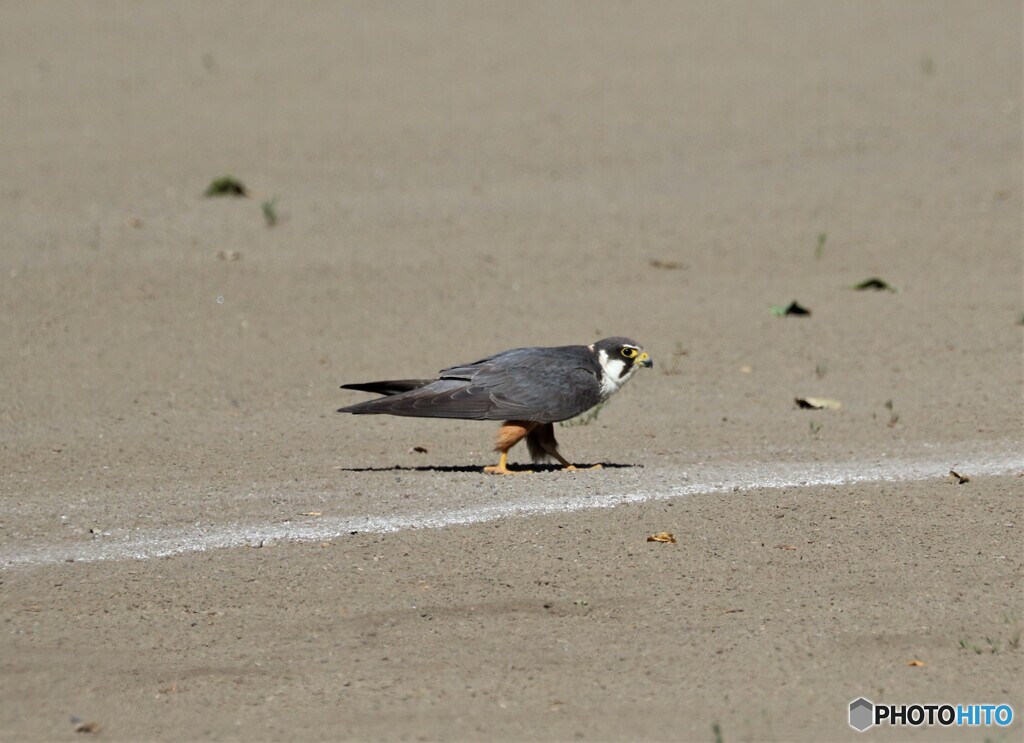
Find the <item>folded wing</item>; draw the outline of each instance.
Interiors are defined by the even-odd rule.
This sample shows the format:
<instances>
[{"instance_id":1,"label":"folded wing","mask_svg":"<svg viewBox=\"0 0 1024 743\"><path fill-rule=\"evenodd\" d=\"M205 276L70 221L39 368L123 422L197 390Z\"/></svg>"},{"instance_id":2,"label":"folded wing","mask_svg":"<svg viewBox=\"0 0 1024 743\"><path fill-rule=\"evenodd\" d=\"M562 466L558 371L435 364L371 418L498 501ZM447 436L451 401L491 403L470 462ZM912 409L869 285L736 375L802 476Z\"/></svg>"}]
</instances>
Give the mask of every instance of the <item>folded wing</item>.
<instances>
[{"instance_id":1,"label":"folded wing","mask_svg":"<svg viewBox=\"0 0 1024 743\"><path fill-rule=\"evenodd\" d=\"M486 420L523 420L547 423L568 419L586 411L600 400L599 370L589 350L582 345L557 348L537 348L515 349L469 364L444 369L437 380L406 380L349 385L344 388L380 393L385 397L342 408L337 411L358 414L386 414L404 416Z\"/></svg>"}]
</instances>

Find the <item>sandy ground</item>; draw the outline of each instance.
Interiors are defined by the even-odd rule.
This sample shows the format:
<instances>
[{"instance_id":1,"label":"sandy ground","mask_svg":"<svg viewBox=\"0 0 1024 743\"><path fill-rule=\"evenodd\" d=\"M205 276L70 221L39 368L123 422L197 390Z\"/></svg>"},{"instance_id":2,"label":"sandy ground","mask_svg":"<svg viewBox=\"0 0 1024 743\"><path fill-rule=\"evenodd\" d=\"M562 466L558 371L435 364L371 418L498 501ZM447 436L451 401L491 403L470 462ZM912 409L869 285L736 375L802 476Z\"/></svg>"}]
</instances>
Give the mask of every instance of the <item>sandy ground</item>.
<instances>
[{"instance_id":1,"label":"sandy ground","mask_svg":"<svg viewBox=\"0 0 1024 743\"><path fill-rule=\"evenodd\" d=\"M3 174L0 245L0 739L357 739L828 740L858 737L846 724L848 701L1013 704L1018 719L1012 730L873 730L868 737L1014 740L1024 711L1022 563L1022 15L1019 3L103 3L10 4L0 11L0 164ZM584 343L615 333L640 339L656 359L592 423L557 429L567 455L604 471L489 478L491 424L337 416L333 409L364 397L337 389L341 382L422 375L511 346ZM203 199L208 182L226 173L245 181L249 199ZM838 398L840 411L798 411L795 396ZM898 292L852 292L850 285L881 276ZM812 316L777 318L769 309L798 299ZM675 533L677 545L645 541L660 530Z\"/></svg>"}]
</instances>

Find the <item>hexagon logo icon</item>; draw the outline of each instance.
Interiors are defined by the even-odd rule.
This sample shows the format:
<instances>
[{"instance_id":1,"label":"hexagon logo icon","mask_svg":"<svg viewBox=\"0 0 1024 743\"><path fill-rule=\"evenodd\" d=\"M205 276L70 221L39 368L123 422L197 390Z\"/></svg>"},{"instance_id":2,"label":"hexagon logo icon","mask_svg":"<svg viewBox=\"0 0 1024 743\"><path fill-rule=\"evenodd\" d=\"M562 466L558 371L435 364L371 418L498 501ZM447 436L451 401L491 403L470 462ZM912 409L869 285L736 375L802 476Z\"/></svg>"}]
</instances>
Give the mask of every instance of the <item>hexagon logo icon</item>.
<instances>
[{"instance_id":1,"label":"hexagon logo icon","mask_svg":"<svg viewBox=\"0 0 1024 743\"><path fill-rule=\"evenodd\" d=\"M862 697L851 702L849 708L849 722L850 726L859 732L864 732L873 725L873 703Z\"/></svg>"}]
</instances>

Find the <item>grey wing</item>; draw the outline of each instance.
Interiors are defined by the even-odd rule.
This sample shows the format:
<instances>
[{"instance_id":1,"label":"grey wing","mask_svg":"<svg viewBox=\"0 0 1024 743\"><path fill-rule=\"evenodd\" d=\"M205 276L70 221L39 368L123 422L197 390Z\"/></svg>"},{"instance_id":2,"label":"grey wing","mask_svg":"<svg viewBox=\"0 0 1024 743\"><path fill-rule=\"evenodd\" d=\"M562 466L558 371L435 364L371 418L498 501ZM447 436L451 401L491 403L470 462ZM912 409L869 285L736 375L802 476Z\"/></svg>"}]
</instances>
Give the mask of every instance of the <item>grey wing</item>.
<instances>
[{"instance_id":1,"label":"grey wing","mask_svg":"<svg viewBox=\"0 0 1024 743\"><path fill-rule=\"evenodd\" d=\"M568 419L585 411L599 402L599 385L594 369L588 366L585 347L567 347L559 349L516 349L476 362L447 369L441 372L440 379L413 390L343 408L339 411L360 414L387 414L405 416L487 420L522 420L552 422Z\"/></svg>"},{"instance_id":2,"label":"grey wing","mask_svg":"<svg viewBox=\"0 0 1024 743\"><path fill-rule=\"evenodd\" d=\"M588 349L580 345L571 347L514 349L476 363L444 370L441 379L463 379L471 382L464 394L487 404L485 418L492 420L525 420L541 422L553 422L568 419L589 409L600 401L600 387Z\"/></svg>"},{"instance_id":3,"label":"grey wing","mask_svg":"<svg viewBox=\"0 0 1024 743\"><path fill-rule=\"evenodd\" d=\"M473 378L473 389L485 392L490 401L487 418L495 420L525 420L547 423L565 420L584 412L599 402L600 386L593 372L581 367L564 367L555 364L529 367L518 366L483 370Z\"/></svg>"}]
</instances>

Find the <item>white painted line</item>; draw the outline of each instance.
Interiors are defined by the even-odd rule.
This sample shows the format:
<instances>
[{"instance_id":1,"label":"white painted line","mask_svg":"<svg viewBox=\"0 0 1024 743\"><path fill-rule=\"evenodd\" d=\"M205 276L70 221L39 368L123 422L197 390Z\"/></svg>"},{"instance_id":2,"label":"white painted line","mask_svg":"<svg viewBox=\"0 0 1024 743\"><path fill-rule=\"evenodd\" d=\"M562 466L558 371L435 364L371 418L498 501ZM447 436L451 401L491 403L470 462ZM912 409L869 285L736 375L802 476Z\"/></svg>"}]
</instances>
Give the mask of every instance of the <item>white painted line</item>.
<instances>
[{"instance_id":1,"label":"white painted line","mask_svg":"<svg viewBox=\"0 0 1024 743\"><path fill-rule=\"evenodd\" d=\"M675 486L660 492L638 492L598 496L576 495L569 497L531 496L515 501L504 499L477 506L385 517L320 518L313 524L230 524L208 528L194 527L175 530L157 530L132 538L98 540L80 544L41 545L37 547L0 550L0 568L24 567L69 562L86 562L127 559L148 559L201 551L257 545L282 541L301 542L326 541L354 533L387 533L408 530L484 523L504 518L519 518L556 513L564 513L707 494L879 482L918 481L947 477L950 460L971 476L1016 474L1024 471L1024 456L1014 451L1007 453L1002 453L952 460L948 457L921 461L892 460L873 463L853 462L825 464L773 463L701 467L701 481Z\"/></svg>"}]
</instances>

